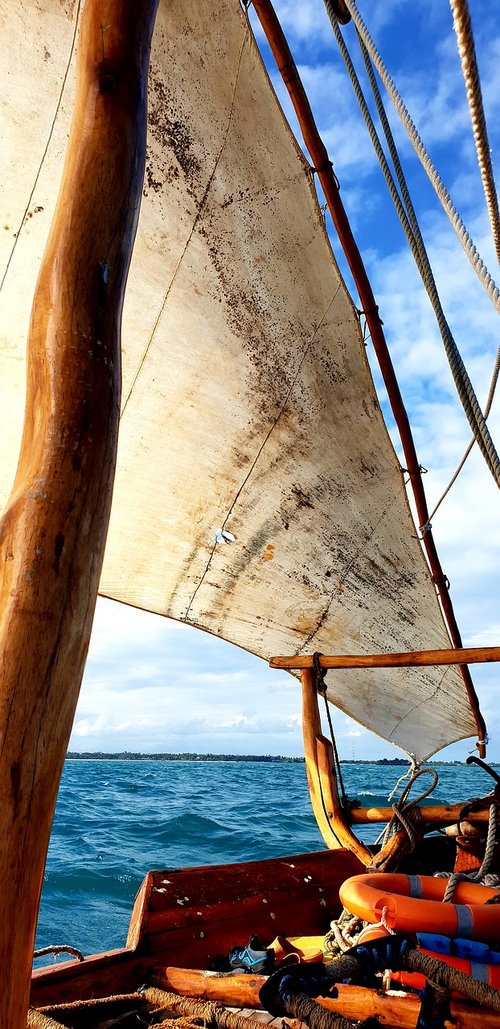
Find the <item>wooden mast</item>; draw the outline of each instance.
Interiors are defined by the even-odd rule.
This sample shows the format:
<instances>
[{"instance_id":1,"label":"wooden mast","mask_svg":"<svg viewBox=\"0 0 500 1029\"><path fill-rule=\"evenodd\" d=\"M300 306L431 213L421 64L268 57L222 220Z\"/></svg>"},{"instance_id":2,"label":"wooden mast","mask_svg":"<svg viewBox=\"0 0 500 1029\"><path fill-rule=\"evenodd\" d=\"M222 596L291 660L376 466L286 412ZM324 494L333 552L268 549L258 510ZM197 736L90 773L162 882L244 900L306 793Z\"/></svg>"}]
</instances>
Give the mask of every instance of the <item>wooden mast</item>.
<instances>
[{"instance_id":1,"label":"wooden mast","mask_svg":"<svg viewBox=\"0 0 500 1029\"><path fill-rule=\"evenodd\" d=\"M78 49L76 102L60 194L36 290L29 333L26 413L19 463L13 490L0 526L1 575L0 580L0 776L2 800L0 807L0 872L2 888L2 915L0 922L0 1025L10 1029L25 1029L36 919L53 811L87 653L109 517L115 463L120 401L120 333L122 304L140 204L145 156L147 76L151 35L158 0L86 0Z\"/></svg>"}]
</instances>

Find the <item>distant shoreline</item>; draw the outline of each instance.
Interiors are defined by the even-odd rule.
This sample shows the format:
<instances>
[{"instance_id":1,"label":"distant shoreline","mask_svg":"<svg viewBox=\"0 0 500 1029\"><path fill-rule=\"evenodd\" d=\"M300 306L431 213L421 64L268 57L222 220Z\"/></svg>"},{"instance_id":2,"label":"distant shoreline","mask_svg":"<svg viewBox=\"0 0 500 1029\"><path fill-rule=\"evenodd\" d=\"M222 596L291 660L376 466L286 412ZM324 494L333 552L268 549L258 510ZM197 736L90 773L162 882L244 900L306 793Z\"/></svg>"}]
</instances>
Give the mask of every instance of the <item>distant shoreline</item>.
<instances>
[{"instance_id":1,"label":"distant shoreline","mask_svg":"<svg viewBox=\"0 0 500 1029\"><path fill-rule=\"evenodd\" d=\"M66 760L113 761L148 761L214 763L233 763L304 764L304 757L294 757L267 755L200 754L196 753L151 753L125 752L114 753L96 752L67 752ZM342 759L342 765L381 765L407 767L409 762L403 758L383 758L367 760ZM433 761L433 765L462 765L462 761L438 761Z\"/></svg>"},{"instance_id":2,"label":"distant shoreline","mask_svg":"<svg viewBox=\"0 0 500 1029\"><path fill-rule=\"evenodd\" d=\"M231 762L254 763L304 763L304 757L293 757L266 755L199 754L195 753L146 753L124 752L115 753L95 752L68 752L65 760L86 760L149 761L160 761L207 762L218 763Z\"/></svg>"}]
</instances>

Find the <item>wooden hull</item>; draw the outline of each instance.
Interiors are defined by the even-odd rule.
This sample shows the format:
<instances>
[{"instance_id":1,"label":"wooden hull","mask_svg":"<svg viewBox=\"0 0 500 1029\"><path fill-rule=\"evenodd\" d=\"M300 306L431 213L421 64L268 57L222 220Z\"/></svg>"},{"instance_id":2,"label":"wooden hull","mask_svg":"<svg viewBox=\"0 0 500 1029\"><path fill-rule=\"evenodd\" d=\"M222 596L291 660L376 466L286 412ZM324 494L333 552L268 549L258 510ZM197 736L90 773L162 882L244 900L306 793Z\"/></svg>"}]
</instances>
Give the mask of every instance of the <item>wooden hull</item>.
<instances>
[{"instance_id":1,"label":"wooden hull","mask_svg":"<svg viewBox=\"0 0 500 1029\"><path fill-rule=\"evenodd\" d=\"M206 971L227 955L231 946L247 944L250 936L256 933L266 946L278 935L288 936L324 934L340 910L339 889L345 878L364 870L357 858L347 850L335 850L263 861L148 872L139 890L132 914L125 948L36 970L32 980L31 1003L34 1008L134 992L144 981L184 997L200 997L241 1009L259 1009L258 993L264 978L256 975L212 975ZM412 1029L417 1023L420 1001L414 993L387 994L357 986L341 986L338 998L320 1002L352 1020L376 1015L383 1025ZM498 1015L457 999L451 1003L455 1029L488 1029L498 1024ZM451 841L436 837L427 839L417 858L412 855L412 869L423 872L445 864L451 855Z\"/></svg>"},{"instance_id":2,"label":"wooden hull","mask_svg":"<svg viewBox=\"0 0 500 1029\"><path fill-rule=\"evenodd\" d=\"M194 968L207 968L219 957L226 956L231 945L247 943L250 935L257 934L266 942L271 942L276 935L325 933L331 920L340 911L339 888L345 878L363 871L363 866L348 850L334 852L329 851L263 861L175 870L148 872L139 890L131 918L126 948L87 958L82 964L74 961L37 970L33 975L31 1003L35 1006L97 995L101 990L111 993L130 988L133 976L137 987L155 966L172 965Z\"/></svg>"}]
</instances>

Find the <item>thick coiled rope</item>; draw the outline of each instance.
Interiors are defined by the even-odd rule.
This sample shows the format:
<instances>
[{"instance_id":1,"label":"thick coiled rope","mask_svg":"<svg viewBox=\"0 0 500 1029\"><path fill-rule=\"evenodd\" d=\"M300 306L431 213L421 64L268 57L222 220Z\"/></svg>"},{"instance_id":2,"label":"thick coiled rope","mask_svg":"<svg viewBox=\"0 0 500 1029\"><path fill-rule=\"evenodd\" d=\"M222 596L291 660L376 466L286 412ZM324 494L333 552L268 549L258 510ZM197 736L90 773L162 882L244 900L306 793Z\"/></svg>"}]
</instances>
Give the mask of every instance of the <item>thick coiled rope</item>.
<instances>
[{"instance_id":1,"label":"thick coiled rope","mask_svg":"<svg viewBox=\"0 0 500 1029\"><path fill-rule=\"evenodd\" d=\"M476 870L468 873L464 872L441 872L436 874L435 878L448 878L448 882L442 902L452 902L456 886L461 880L496 888L500 883L500 876L488 873L493 859L496 841L497 819L497 811L496 804L491 804L489 812L489 823L484 857L480 867Z\"/></svg>"}]
</instances>

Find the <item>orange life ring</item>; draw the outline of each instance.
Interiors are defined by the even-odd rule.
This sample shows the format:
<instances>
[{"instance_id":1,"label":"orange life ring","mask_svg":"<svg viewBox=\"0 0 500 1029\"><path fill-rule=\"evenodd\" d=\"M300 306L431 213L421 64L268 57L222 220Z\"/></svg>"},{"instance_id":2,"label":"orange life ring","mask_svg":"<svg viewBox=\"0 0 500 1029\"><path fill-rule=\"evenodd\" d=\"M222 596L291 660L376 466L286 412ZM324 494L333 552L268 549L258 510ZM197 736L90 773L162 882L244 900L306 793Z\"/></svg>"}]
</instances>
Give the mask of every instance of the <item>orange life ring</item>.
<instances>
[{"instance_id":1,"label":"orange life ring","mask_svg":"<svg viewBox=\"0 0 500 1029\"><path fill-rule=\"evenodd\" d=\"M371 923L379 923L385 907L387 926L399 932L436 932L451 937L469 938L486 941L498 939L499 934L499 912L496 905L484 905L487 900L499 895L499 890L464 881L459 882L455 890L453 903L442 903L448 880L426 876L385 873L354 876L345 881L340 888L340 898L344 906L353 914Z\"/></svg>"}]
</instances>

